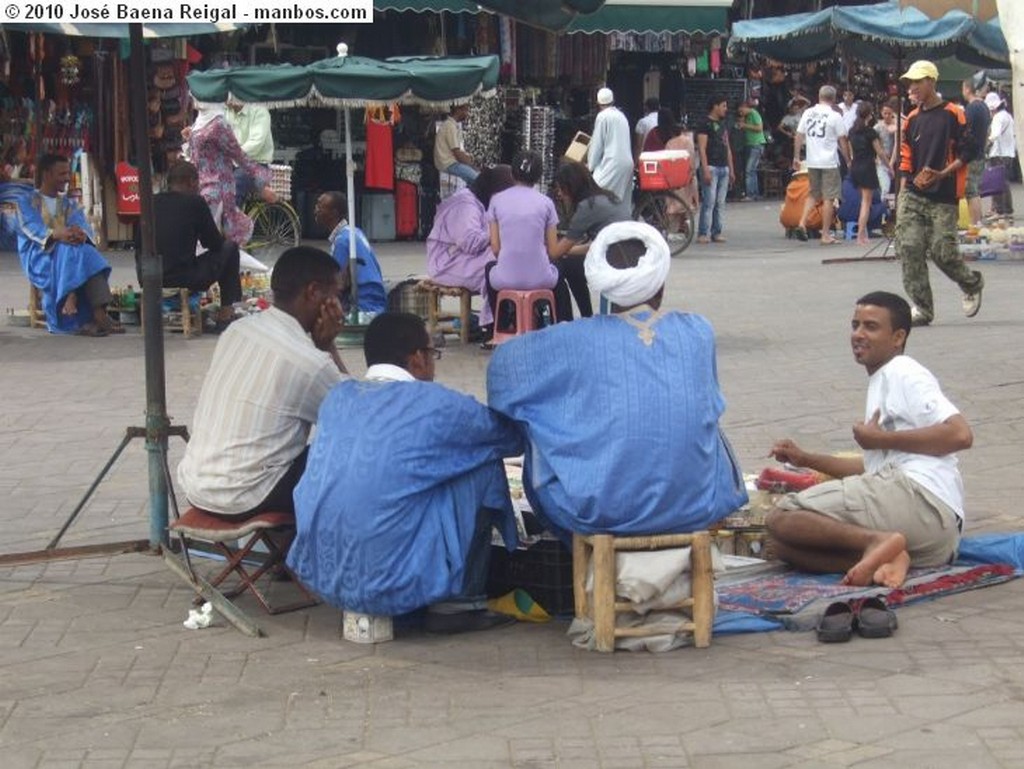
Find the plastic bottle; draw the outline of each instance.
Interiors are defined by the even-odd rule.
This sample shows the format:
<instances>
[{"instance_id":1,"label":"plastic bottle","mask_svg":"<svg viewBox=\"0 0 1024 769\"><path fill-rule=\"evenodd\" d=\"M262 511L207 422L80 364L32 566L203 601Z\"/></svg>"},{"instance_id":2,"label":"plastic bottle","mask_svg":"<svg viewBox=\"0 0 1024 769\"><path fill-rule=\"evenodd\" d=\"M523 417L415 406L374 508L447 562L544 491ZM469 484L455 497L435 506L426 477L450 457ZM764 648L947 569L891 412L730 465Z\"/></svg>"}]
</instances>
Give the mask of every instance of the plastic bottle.
<instances>
[{"instance_id":1,"label":"plastic bottle","mask_svg":"<svg viewBox=\"0 0 1024 769\"><path fill-rule=\"evenodd\" d=\"M550 304L546 302L542 304L540 312L541 322L541 327L545 328L552 325L551 310Z\"/></svg>"},{"instance_id":2,"label":"plastic bottle","mask_svg":"<svg viewBox=\"0 0 1024 769\"><path fill-rule=\"evenodd\" d=\"M125 310L132 311L136 310L137 306L137 300L135 292L132 285L129 283L122 294L122 306Z\"/></svg>"}]
</instances>

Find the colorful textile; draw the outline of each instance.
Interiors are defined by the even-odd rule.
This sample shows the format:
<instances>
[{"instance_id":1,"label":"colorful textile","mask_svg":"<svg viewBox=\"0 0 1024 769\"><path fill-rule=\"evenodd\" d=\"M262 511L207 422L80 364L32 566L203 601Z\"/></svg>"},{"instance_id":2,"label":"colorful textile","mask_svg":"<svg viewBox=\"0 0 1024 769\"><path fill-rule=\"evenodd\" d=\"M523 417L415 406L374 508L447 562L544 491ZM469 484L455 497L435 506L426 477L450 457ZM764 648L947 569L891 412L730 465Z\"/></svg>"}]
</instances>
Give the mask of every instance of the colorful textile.
<instances>
[{"instance_id":1,"label":"colorful textile","mask_svg":"<svg viewBox=\"0 0 1024 769\"><path fill-rule=\"evenodd\" d=\"M237 207L234 167L240 167L261 186L270 183L270 170L250 160L240 146L231 129L222 117L217 117L198 128L194 128L189 140L191 162L198 168L201 193L213 212L220 211L221 224L225 237L243 247L252 238L253 221Z\"/></svg>"},{"instance_id":2,"label":"colorful textile","mask_svg":"<svg viewBox=\"0 0 1024 769\"><path fill-rule=\"evenodd\" d=\"M301 581L330 603L350 610L380 615L397 615L457 595L463 586L468 551L481 509L490 509L506 543L514 548L518 538L502 458L521 452L521 440L512 425L471 398L430 382L345 381L333 389L322 406L305 473L295 491L297 534L287 560Z\"/></svg>"},{"instance_id":3,"label":"colorful textile","mask_svg":"<svg viewBox=\"0 0 1024 769\"><path fill-rule=\"evenodd\" d=\"M68 295L80 288L93 276L99 274L109 276L111 267L91 242L92 232L81 207L73 200L64 196L57 197L55 212L51 214L43 195L37 190L17 198L18 236L18 253L24 271L30 282L41 292L43 309L50 333L73 333L87 323L92 321L93 311L83 295L78 296L77 313L72 316L64 315L61 310ZM86 243L75 245L49 240L55 228L78 226L86 232L90 239Z\"/></svg>"},{"instance_id":4,"label":"colorful textile","mask_svg":"<svg viewBox=\"0 0 1024 769\"><path fill-rule=\"evenodd\" d=\"M717 382L714 336L710 324L701 316L676 312L656 313L644 306L629 314L587 318L537 331L503 343L495 352L488 370L488 396L491 407L518 422L527 440L523 487L533 506L561 536L569 532L633 535L685 532L700 529L738 509L747 499L741 472L717 424L726 406Z\"/></svg>"}]
</instances>

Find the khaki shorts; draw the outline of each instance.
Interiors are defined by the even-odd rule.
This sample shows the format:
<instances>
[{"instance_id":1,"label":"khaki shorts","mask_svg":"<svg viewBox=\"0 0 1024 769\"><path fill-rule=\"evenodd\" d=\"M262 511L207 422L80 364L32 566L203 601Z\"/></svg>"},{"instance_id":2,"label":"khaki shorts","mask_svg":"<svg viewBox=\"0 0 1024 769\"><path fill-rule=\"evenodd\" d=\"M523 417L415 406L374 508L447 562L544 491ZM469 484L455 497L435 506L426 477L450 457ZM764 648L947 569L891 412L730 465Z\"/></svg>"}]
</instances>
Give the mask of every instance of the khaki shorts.
<instances>
[{"instance_id":1,"label":"khaki shorts","mask_svg":"<svg viewBox=\"0 0 1024 769\"><path fill-rule=\"evenodd\" d=\"M965 193L965 197L969 199L974 198L979 196L979 185L986 163L985 158L968 162L967 171Z\"/></svg>"},{"instance_id":2,"label":"khaki shorts","mask_svg":"<svg viewBox=\"0 0 1024 769\"><path fill-rule=\"evenodd\" d=\"M776 504L782 510L804 509L867 529L900 532L906 537L908 551L914 566L924 567L945 565L955 559L959 545L960 533L956 513L931 493L912 481L899 470L887 468L877 473L850 476L843 479L824 482L798 493L788 494Z\"/></svg>"},{"instance_id":3,"label":"khaki shorts","mask_svg":"<svg viewBox=\"0 0 1024 769\"><path fill-rule=\"evenodd\" d=\"M840 172L838 168L809 168L808 173L810 188L810 196L816 200L829 199L834 199L839 197L841 193L841 183Z\"/></svg>"}]
</instances>

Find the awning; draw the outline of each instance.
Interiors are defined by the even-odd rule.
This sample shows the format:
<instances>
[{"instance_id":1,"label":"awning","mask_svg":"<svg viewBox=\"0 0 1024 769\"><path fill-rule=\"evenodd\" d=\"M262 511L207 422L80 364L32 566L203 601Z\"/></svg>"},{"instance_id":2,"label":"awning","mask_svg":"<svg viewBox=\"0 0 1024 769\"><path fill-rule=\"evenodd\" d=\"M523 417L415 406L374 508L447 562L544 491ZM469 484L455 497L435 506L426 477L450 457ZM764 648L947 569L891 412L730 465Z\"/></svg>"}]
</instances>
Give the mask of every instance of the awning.
<instances>
[{"instance_id":1,"label":"awning","mask_svg":"<svg viewBox=\"0 0 1024 769\"><path fill-rule=\"evenodd\" d=\"M728 11L731 3L703 4L655 4L637 5L621 4L610 1L593 14L577 16L564 31L571 33L611 33L615 32L652 33L711 33L726 34L728 27Z\"/></svg>"},{"instance_id":2,"label":"awning","mask_svg":"<svg viewBox=\"0 0 1024 769\"><path fill-rule=\"evenodd\" d=\"M460 13L464 12L477 13L481 10L477 4L468 0L374 0L374 9L378 11L391 11L402 12L407 11L418 12L443 12Z\"/></svg>"}]
</instances>

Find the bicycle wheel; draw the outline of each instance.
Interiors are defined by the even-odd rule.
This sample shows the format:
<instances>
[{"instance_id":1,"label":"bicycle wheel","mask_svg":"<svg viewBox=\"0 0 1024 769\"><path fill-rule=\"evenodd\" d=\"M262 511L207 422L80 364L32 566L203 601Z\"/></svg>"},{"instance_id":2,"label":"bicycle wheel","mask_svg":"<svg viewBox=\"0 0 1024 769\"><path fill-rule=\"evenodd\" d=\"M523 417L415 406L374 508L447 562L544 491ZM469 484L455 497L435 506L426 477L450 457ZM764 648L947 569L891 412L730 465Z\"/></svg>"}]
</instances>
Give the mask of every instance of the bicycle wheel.
<instances>
[{"instance_id":1,"label":"bicycle wheel","mask_svg":"<svg viewBox=\"0 0 1024 769\"><path fill-rule=\"evenodd\" d=\"M299 245L301 234L301 228L298 215L288 202L281 201L271 204L260 202L247 211L254 224L252 237L245 249L262 261L276 259L284 250Z\"/></svg>"},{"instance_id":2,"label":"bicycle wheel","mask_svg":"<svg viewBox=\"0 0 1024 769\"><path fill-rule=\"evenodd\" d=\"M643 193L634 210L634 220L646 222L660 231L667 241L671 256L679 256L690 244L692 240L695 224L693 211L685 201L671 190ZM670 201L674 210L670 213Z\"/></svg>"}]
</instances>

